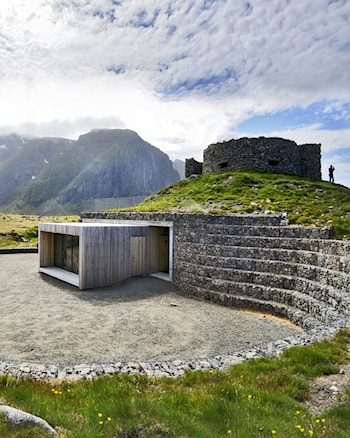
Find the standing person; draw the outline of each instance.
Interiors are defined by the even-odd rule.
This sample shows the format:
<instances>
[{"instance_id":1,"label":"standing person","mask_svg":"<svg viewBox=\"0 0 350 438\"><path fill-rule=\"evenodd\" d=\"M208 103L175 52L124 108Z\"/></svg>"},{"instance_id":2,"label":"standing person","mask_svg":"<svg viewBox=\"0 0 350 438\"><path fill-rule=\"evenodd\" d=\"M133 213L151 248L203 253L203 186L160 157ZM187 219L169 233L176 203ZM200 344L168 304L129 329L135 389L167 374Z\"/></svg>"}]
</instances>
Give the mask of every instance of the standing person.
<instances>
[{"instance_id":1,"label":"standing person","mask_svg":"<svg viewBox=\"0 0 350 438\"><path fill-rule=\"evenodd\" d=\"M329 168L329 182L334 183L334 171L335 169L333 165L331 164Z\"/></svg>"}]
</instances>

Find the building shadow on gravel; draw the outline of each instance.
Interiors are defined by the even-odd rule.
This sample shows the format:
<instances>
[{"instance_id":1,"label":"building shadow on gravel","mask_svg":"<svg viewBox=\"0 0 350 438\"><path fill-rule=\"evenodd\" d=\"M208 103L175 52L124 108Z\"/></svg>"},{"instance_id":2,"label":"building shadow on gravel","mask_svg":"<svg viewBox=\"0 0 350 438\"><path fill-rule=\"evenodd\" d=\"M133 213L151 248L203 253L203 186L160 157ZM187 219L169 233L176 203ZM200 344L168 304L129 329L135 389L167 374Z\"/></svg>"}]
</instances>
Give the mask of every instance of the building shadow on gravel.
<instances>
[{"instance_id":1,"label":"building shadow on gravel","mask_svg":"<svg viewBox=\"0 0 350 438\"><path fill-rule=\"evenodd\" d=\"M167 294L179 295L183 297L187 295L172 283L167 281L149 276L132 277L122 282L112 286L83 290L83 291L71 285L44 274L40 274L43 281L43 287L45 287L45 283L50 285L51 288L57 289L57 293L66 293L73 294L78 298L90 302L103 303L129 302L157 297Z\"/></svg>"}]
</instances>

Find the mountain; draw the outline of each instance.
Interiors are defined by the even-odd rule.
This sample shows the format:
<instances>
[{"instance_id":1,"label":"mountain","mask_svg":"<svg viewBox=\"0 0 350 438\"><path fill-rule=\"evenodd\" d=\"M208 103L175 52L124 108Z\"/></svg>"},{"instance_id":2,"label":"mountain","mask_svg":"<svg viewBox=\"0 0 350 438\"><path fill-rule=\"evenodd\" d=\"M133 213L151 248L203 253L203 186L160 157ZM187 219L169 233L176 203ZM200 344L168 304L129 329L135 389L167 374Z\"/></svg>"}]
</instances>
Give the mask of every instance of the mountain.
<instances>
[{"instance_id":1,"label":"mountain","mask_svg":"<svg viewBox=\"0 0 350 438\"><path fill-rule=\"evenodd\" d=\"M80 136L77 141L60 138L43 138L31 139L14 147L15 152L10 154L9 158L0 161L0 211L9 212L46 214L55 213L78 213L83 209L88 208L92 200L98 198L112 198L153 194L162 188L180 179L178 172L174 169L168 156L157 148L146 142L134 131L114 129L112 130L95 130Z\"/></svg>"},{"instance_id":2,"label":"mountain","mask_svg":"<svg viewBox=\"0 0 350 438\"><path fill-rule=\"evenodd\" d=\"M185 162L181 160L177 159L176 158L173 162L173 167L179 174L181 180L185 178Z\"/></svg>"},{"instance_id":3,"label":"mountain","mask_svg":"<svg viewBox=\"0 0 350 438\"><path fill-rule=\"evenodd\" d=\"M19 136L15 134L11 134L11 135L0 136L0 163L8 159L14 155L18 150L20 150L27 141L27 139Z\"/></svg>"}]
</instances>

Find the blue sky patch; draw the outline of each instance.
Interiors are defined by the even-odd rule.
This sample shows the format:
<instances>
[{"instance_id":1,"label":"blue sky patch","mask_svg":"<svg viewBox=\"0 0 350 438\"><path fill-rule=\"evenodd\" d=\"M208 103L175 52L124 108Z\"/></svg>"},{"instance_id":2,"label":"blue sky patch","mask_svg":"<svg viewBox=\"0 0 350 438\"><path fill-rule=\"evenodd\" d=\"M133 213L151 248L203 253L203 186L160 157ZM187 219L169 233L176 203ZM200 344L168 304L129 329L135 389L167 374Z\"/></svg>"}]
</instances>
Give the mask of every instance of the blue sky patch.
<instances>
[{"instance_id":1,"label":"blue sky patch","mask_svg":"<svg viewBox=\"0 0 350 438\"><path fill-rule=\"evenodd\" d=\"M295 107L287 110L263 115L255 116L243 122L238 126L238 130L242 132L249 132L253 134L257 134L263 132L276 131L280 131L299 128L305 126L319 124L319 130L337 130L348 129L350 126L350 104L346 103L342 104L335 101L322 101L313 104L306 108Z\"/></svg>"},{"instance_id":2,"label":"blue sky patch","mask_svg":"<svg viewBox=\"0 0 350 438\"><path fill-rule=\"evenodd\" d=\"M120 66L114 65L110 65L112 66L107 67L107 71L110 72L111 72L117 75L125 73L126 70L124 65L118 65Z\"/></svg>"},{"instance_id":3,"label":"blue sky patch","mask_svg":"<svg viewBox=\"0 0 350 438\"><path fill-rule=\"evenodd\" d=\"M343 163L348 162L350 162L350 147L344 147L346 148L338 149L333 149L333 150L322 153L322 159L325 161L331 161L336 158L341 157Z\"/></svg>"},{"instance_id":4,"label":"blue sky patch","mask_svg":"<svg viewBox=\"0 0 350 438\"><path fill-rule=\"evenodd\" d=\"M154 11L152 16L149 16L148 11L145 9L141 9L143 10L138 11L134 19L129 23L134 27L141 27L145 28L154 27L156 21L158 17L160 12L158 8Z\"/></svg>"},{"instance_id":5,"label":"blue sky patch","mask_svg":"<svg viewBox=\"0 0 350 438\"><path fill-rule=\"evenodd\" d=\"M204 92L210 95L213 91L217 91L224 87L228 81L237 80L236 72L232 69L224 69L222 73L220 74L203 77L191 80L187 80L178 83L170 89L162 90L162 93L165 95L183 96L188 95L192 93ZM181 56L178 60L185 59L187 56Z\"/></svg>"}]
</instances>

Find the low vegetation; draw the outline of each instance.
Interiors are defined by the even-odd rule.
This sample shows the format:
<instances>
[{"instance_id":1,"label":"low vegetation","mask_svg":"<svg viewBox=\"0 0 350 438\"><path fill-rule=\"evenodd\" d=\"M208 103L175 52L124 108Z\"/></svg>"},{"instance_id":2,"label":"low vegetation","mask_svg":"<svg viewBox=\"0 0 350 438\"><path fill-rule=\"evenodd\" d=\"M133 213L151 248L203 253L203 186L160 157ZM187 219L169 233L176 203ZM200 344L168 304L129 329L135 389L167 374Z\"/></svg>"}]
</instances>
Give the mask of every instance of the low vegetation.
<instances>
[{"instance_id":1,"label":"low vegetation","mask_svg":"<svg viewBox=\"0 0 350 438\"><path fill-rule=\"evenodd\" d=\"M350 238L350 189L344 186L297 176L278 174L254 170L237 170L239 171L205 175L192 179L186 179L173 184L165 188L156 194L148 198L135 209L139 211L170 211L217 214L248 213L285 213L288 217L289 223L302 225L333 226L336 238Z\"/></svg>"},{"instance_id":2,"label":"low vegetation","mask_svg":"<svg viewBox=\"0 0 350 438\"><path fill-rule=\"evenodd\" d=\"M281 213L287 215L289 223L310 226L332 226L334 230L334 237L340 239L350 239L350 189L341 185L309 179L304 177L272 173L255 170L239 170L234 172L227 172L201 176L197 178L181 180L165 188L131 209L138 211L166 211L217 214L234 214L257 213L264 214ZM78 216L39 217L34 215L6 214L0 214L0 247L19 247L32 246L37 244L37 230L39 222L53 222L78 221Z\"/></svg>"},{"instance_id":3,"label":"low vegetation","mask_svg":"<svg viewBox=\"0 0 350 438\"><path fill-rule=\"evenodd\" d=\"M0 213L0 248L18 248L33 247L37 246L38 240L38 228L39 222L73 222L78 220L78 216L40 216L30 215L10 214Z\"/></svg>"},{"instance_id":4,"label":"low vegetation","mask_svg":"<svg viewBox=\"0 0 350 438\"><path fill-rule=\"evenodd\" d=\"M206 438L318 437L333 438L346 438L350 436L350 386L340 398L338 406L323 411L318 415L311 414L305 403L310 397L314 378L339 372L341 366L350 363L350 330L343 330L333 339L287 350L278 358L266 358L246 361L225 371L186 372L182 378L171 379L129 375L102 377L92 381L71 382L58 380L46 381L18 380L5 375L0 376L0 404L13 406L43 418L56 428L59 438L155 438L159 437ZM350 234L350 188L295 176L273 174L256 171L241 170L236 172L215 174L178 182L164 189L138 206L138 211L180 211L217 214L234 213L286 213L291 224L333 226L336 238L348 238ZM76 217L41 218L34 216L0 214L0 246L34 246L37 242L37 229L39 221L59 222L76 220ZM5 438L44 437L50 436L38 428L24 425L13 430L0 414L0 436Z\"/></svg>"},{"instance_id":5,"label":"low vegetation","mask_svg":"<svg viewBox=\"0 0 350 438\"><path fill-rule=\"evenodd\" d=\"M7 376L0 377L0 398L1 402L21 409L43 418L57 429L60 437L88 438L109 437L127 438L146 437L220 438L225 437L245 438L264 437L320 437L345 438L350 436L350 389L343 395L341 405L313 416L305 405L314 377L336 373L341 365L349 362L350 330L343 330L334 339L288 350L278 358L266 358L251 360L232 367L226 371L188 372L181 378L151 378L133 375L118 375L73 383L65 381L41 382L16 380ZM43 437L49 436L37 429L18 428L13 431L0 416L0 437Z\"/></svg>"}]
</instances>

